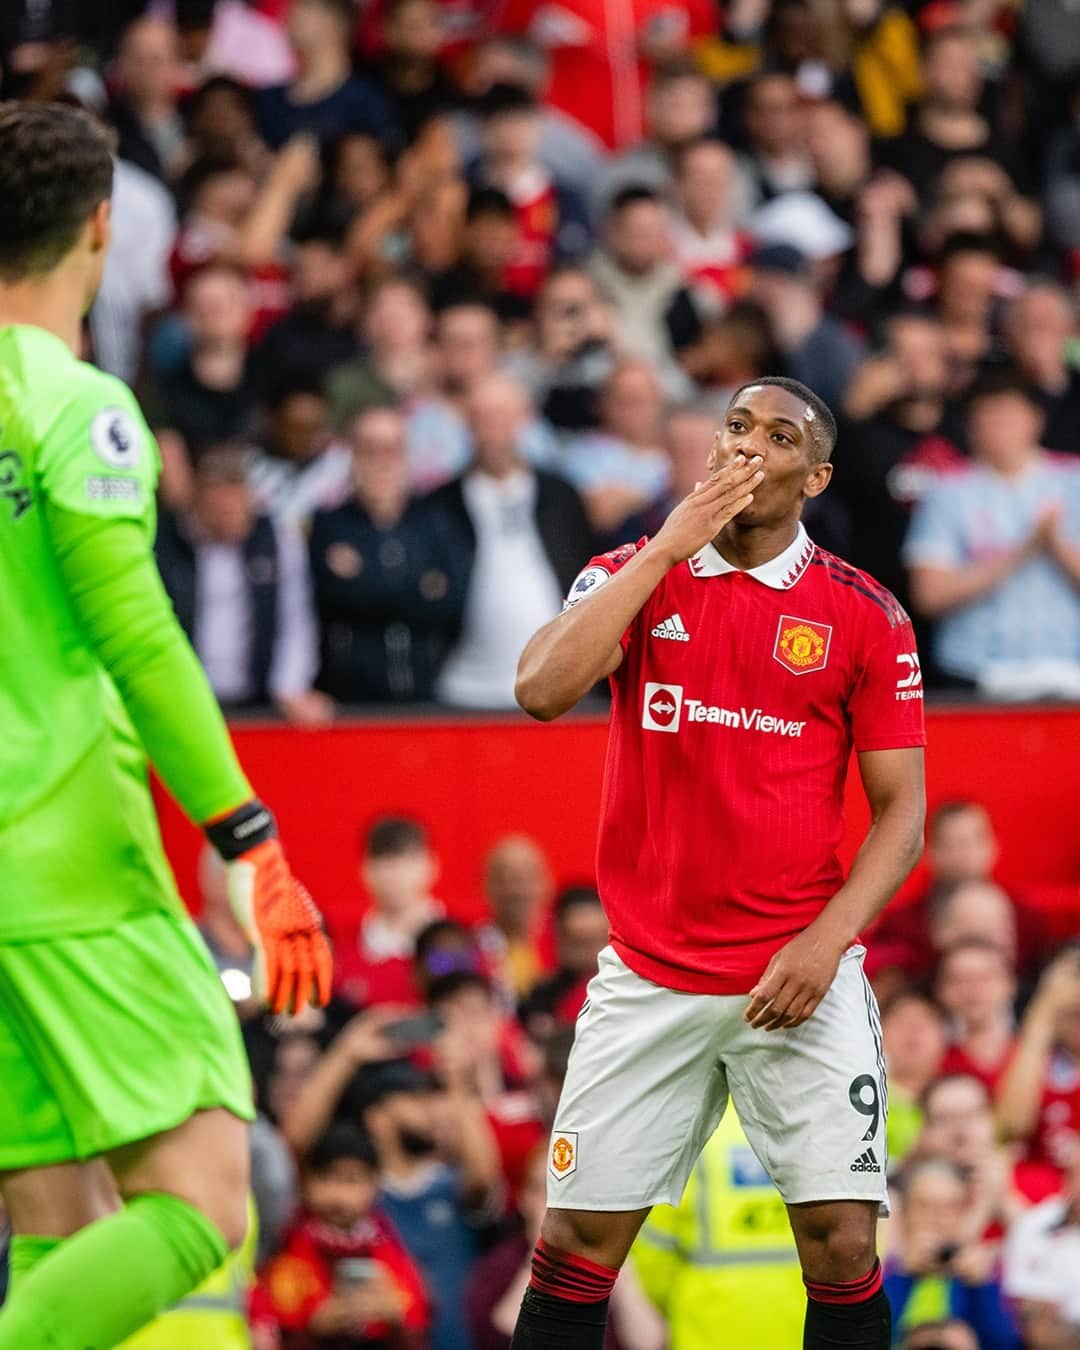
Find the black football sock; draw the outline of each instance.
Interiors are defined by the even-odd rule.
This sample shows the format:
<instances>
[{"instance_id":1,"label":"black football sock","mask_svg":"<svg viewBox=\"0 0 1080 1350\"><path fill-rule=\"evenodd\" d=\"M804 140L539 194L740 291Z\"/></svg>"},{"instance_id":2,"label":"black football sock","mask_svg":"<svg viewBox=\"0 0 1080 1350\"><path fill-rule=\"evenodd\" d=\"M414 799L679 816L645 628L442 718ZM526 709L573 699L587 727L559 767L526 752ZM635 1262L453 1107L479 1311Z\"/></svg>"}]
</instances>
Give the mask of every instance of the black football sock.
<instances>
[{"instance_id":1,"label":"black football sock","mask_svg":"<svg viewBox=\"0 0 1080 1350\"><path fill-rule=\"evenodd\" d=\"M805 1350L834 1350L839 1347L857 1347L861 1350L889 1350L891 1343L891 1311L883 1289L880 1263L876 1260L871 1270L858 1280L839 1284L822 1284L806 1281L808 1297L803 1346Z\"/></svg>"},{"instance_id":2,"label":"black football sock","mask_svg":"<svg viewBox=\"0 0 1080 1350\"><path fill-rule=\"evenodd\" d=\"M604 1343L610 1292L617 1277L617 1271L550 1246L541 1239L533 1258L533 1273L524 1297L511 1344L511 1350L601 1350Z\"/></svg>"}]
</instances>

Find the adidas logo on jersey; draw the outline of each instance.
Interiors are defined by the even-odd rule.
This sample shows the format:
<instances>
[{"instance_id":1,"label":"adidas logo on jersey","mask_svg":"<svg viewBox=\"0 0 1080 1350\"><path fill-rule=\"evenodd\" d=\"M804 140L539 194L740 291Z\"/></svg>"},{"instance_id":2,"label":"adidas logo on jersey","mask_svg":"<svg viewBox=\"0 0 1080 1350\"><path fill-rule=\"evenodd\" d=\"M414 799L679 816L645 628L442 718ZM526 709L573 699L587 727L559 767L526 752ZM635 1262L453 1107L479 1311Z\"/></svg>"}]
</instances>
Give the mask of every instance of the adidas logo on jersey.
<instances>
[{"instance_id":1,"label":"adidas logo on jersey","mask_svg":"<svg viewBox=\"0 0 1080 1350\"><path fill-rule=\"evenodd\" d=\"M650 631L653 637L681 642L688 642L690 637L679 614L676 613L661 622Z\"/></svg>"},{"instance_id":2,"label":"adidas logo on jersey","mask_svg":"<svg viewBox=\"0 0 1080 1350\"><path fill-rule=\"evenodd\" d=\"M872 1148L867 1150L850 1165L850 1170L857 1173L865 1173L869 1172L880 1173L882 1169Z\"/></svg>"}]
</instances>

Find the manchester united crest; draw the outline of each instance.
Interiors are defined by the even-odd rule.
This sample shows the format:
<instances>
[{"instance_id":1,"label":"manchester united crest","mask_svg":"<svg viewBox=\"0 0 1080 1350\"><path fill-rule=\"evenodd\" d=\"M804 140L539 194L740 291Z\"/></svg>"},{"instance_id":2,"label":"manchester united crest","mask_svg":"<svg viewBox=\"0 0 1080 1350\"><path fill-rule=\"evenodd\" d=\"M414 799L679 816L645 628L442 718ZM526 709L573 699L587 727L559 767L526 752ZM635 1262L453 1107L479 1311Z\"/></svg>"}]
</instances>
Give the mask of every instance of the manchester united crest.
<instances>
[{"instance_id":1,"label":"manchester united crest","mask_svg":"<svg viewBox=\"0 0 1080 1350\"><path fill-rule=\"evenodd\" d=\"M780 617L773 657L795 675L801 675L826 668L832 630L832 626L788 615Z\"/></svg>"},{"instance_id":2,"label":"manchester united crest","mask_svg":"<svg viewBox=\"0 0 1080 1350\"><path fill-rule=\"evenodd\" d=\"M552 1138L549 1168L556 1180L561 1180L573 1173L577 1167L578 1132L556 1131Z\"/></svg>"}]
</instances>

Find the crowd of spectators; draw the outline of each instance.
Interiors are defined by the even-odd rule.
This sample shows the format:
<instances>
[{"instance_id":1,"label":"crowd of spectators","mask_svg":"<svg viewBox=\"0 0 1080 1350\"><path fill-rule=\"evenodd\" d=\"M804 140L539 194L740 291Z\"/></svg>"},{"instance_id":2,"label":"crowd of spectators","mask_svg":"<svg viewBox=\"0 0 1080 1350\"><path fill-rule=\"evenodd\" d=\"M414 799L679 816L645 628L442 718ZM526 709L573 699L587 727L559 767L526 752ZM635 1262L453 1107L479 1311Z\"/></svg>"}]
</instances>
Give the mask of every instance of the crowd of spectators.
<instances>
[{"instance_id":1,"label":"crowd of spectators","mask_svg":"<svg viewBox=\"0 0 1080 1350\"><path fill-rule=\"evenodd\" d=\"M3 94L75 101L116 128L115 245L86 332L87 356L135 386L161 449L159 565L179 618L228 710L273 706L289 721L317 726L352 704L511 708L517 655L596 550L651 533L696 481L730 392L756 375L789 373L822 393L841 417L833 486L807 510L810 534L889 585L916 617L928 685L1007 700L1080 693L1080 30L1073 0L746 0L713 1L364 0L13 0L0 15ZM337 992L327 1013L268 1019L251 1002L252 958L209 855L202 872L202 929L243 1022L258 1095L253 1239L189 1311L235 1321L213 1344L268 1350L506 1350L543 1208L548 1135L586 986L608 932L589 879L557 892L544 853L524 835L495 842L482 880L488 921L462 925L420 822L388 817L364 832L354 928L336 936ZM867 968L883 1009L893 1210L880 1232L897 1345L910 1350L1077 1350L1080 1337L1080 949L1053 947L1029 898L997 885L994 826L977 803L951 802L932 819L926 892L888 914L868 940ZM805 1295L783 1207L729 1111L677 1208L655 1210L615 1291L609 1345L627 1350L697 1347L798 1344ZM138 1350L172 1350L166 1318Z\"/></svg>"},{"instance_id":2,"label":"crowd of spectators","mask_svg":"<svg viewBox=\"0 0 1080 1350\"><path fill-rule=\"evenodd\" d=\"M87 329L88 355L135 386L162 448L160 561L169 593L227 707L275 706L293 722L323 723L342 705L428 703L474 708L513 707L513 663L528 634L557 611L568 581L594 551L655 530L673 501L695 482L730 391L757 373L786 373L811 385L841 414L834 484L807 512L811 534L890 586L918 620L927 684L1005 700L1080 692L1080 40L1069 0L782 0L637 0L619 11L585 0L553 10L535 0L130 0L114 3L15 0L0 33L6 93L78 100L117 131L116 244Z\"/></svg>"}]
</instances>

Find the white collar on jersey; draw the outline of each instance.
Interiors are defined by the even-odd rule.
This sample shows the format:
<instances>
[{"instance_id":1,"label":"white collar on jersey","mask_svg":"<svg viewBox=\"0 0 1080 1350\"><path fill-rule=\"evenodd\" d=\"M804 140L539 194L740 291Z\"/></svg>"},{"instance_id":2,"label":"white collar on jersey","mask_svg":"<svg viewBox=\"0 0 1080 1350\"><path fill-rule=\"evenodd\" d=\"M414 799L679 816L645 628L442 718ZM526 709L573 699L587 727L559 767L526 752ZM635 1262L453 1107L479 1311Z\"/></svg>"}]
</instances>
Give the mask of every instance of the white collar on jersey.
<instances>
[{"instance_id":1,"label":"white collar on jersey","mask_svg":"<svg viewBox=\"0 0 1080 1350\"><path fill-rule=\"evenodd\" d=\"M773 589L784 590L792 588L798 581L810 563L816 547L800 521L795 538L791 545L776 557L754 568L746 569L745 574ZM692 575L700 578L727 574L741 570L726 560L710 542L688 560Z\"/></svg>"}]
</instances>

